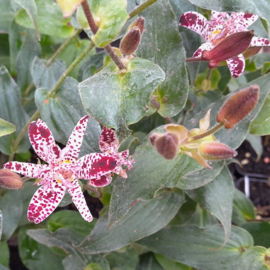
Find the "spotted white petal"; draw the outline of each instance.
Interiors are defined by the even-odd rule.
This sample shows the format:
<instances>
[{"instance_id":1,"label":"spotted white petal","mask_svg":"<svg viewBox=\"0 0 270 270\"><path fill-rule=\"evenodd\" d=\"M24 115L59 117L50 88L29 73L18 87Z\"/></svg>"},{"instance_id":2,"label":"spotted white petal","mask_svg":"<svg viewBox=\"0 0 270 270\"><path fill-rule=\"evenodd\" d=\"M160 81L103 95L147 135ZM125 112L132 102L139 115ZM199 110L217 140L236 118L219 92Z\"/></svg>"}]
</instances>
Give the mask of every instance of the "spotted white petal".
<instances>
[{"instance_id":1,"label":"spotted white petal","mask_svg":"<svg viewBox=\"0 0 270 270\"><path fill-rule=\"evenodd\" d=\"M250 44L250 47L257 46L268 46L270 45L269 40L270 39L258 37L253 37Z\"/></svg>"},{"instance_id":2,"label":"spotted white petal","mask_svg":"<svg viewBox=\"0 0 270 270\"><path fill-rule=\"evenodd\" d=\"M226 61L232 77L236 78L240 76L243 72L245 68L245 60L243 55L241 54L238 55L238 56L231 58L227 60Z\"/></svg>"},{"instance_id":3,"label":"spotted white petal","mask_svg":"<svg viewBox=\"0 0 270 270\"><path fill-rule=\"evenodd\" d=\"M68 189L68 191L71 197L73 202L77 208L84 220L90 222L94 219L93 218L87 205L82 191L80 186L77 180L73 180L72 185L75 187L71 189Z\"/></svg>"},{"instance_id":4,"label":"spotted white petal","mask_svg":"<svg viewBox=\"0 0 270 270\"><path fill-rule=\"evenodd\" d=\"M215 46L208 42L207 43L203 43L195 52L193 55L193 57L197 58L200 57L201 57L203 51L205 50L209 51Z\"/></svg>"},{"instance_id":5,"label":"spotted white petal","mask_svg":"<svg viewBox=\"0 0 270 270\"><path fill-rule=\"evenodd\" d=\"M59 183L55 180L51 180L51 184L45 191L42 185L35 193L30 202L28 210L28 221L32 221L36 224L40 223L50 215L60 203L64 196L66 189L63 185Z\"/></svg>"},{"instance_id":6,"label":"spotted white petal","mask_svg":"<svg viewBox=\"0 0 270 270\"><path fill-rule=\"evenodd\" d=\"M65 155L65 159L68 160L73 161L77 159L80 151L83 140L83 138L87 125L89 117L90 116L83 116L85 117L81 118L73 130L70 136L66 146L68 150L66 154Z\"/></svg>"}]
</instances>

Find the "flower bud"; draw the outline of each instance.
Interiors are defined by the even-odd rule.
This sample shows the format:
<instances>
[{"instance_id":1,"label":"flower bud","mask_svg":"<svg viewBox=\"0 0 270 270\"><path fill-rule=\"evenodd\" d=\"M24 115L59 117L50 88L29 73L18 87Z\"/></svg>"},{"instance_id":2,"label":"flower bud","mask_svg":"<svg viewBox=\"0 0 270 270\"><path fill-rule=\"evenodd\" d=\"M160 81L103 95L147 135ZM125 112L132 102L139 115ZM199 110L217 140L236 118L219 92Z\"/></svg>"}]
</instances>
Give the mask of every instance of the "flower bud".
<instances>
[{"instance_id":1,"label":"flower bud","mask_svg":"<svg viewBox=\"0 0 270 270\"><path fill-rule=\"evenodd\" d=\"M121 41L120 46L120 50L123 55L130 55L136 51L139 45L141 36L141 33L139 28L135 26L134 28L130 29L126 35L125 35Z\"/></svg>"},{"instance_id":2,"label":"flower bud","mask_svg":"<svg viewBox=\"0 0 270 270\"><path fill-rule=\"evenodd\" d=\"M250 47L247 47L249 48L242 53L245 59L251 58L251 57L255 55L261 50L262 46L254 46Z\"/></svg>"},{"instance_id":3,"label":"flower bud","mask_svg":"<svg viewBox=\"0 0 270 270\"><path fill-rule=\"evenodd\" d=\"M21 177L17 174L7 169L1 169L0 172L0 187L11 189L18 189L22 188L23 184L22 180L21 182Z\"/></svg>"},{"instance_id":4,"label":"flower bud","mask_svg":"<svg viewBox=\"0 0 270 270\"><path fill-rule=\"evenodd\" d=\"M161 154L164 158L169 159L173 159L177 154L179 149L178 148L178 142L179 142L178 138L175 134L169 133L163 135L155 133L150 136L150 140L153 145L154 145L160 155Z\"/></svg>"},{"instance_id":5,"label":"flower bud","mask_svg":"<svg viewBox=\"0 0 270 270\"><path fill-rule=\"evenodd\" d=\"M141 18L136 19L127 30L127 32L131 29L135 27L138 27L140 30L141 36L143 33L145 19L143 17L139 17Z\"/></svg>"},{"instance_id":6,"label":"flower bud","mask_svg":"<svg viewBox=\"0 0 270 270\"><path fill-rule=\"evenodd\" d=\"M202 52L202 60L210 60L209 67L210 68L217 67L219 63L225 60L229 59L238 55L245 51L249 46L253 36L254 36L254 32L252 29L251 31L239 32L230 35L223 40L216 46L211 50L210 51L206 51L206 50Z\"/></svg>"},{"instance_id":7,"label":"flower bud","mask_svg":"<svg viewBox=\"0 0 270 270\"><path fill-rule=\"evenodd\" d=\"M199 151L202 157L209 160L218 160L230 158L235 157L237 154L237 152L226 145L216 141L211 141L213 142L205 142L201 143L199 147Z\"/></svg>"},{"instance_id":8,"label":"flower bud","mask_svg":"<svg viewBox=\"0 0 270 270\"><path fill-rule=\"evenodd\" d=\"M222 107L217 116L217 122L223 122L225 127L225 128L229 129L232 128L252 111L256 105L258 101L259 95L259 86L257 85L253 85L234 94L228 99Z\"/></svg>"}]
</instances>

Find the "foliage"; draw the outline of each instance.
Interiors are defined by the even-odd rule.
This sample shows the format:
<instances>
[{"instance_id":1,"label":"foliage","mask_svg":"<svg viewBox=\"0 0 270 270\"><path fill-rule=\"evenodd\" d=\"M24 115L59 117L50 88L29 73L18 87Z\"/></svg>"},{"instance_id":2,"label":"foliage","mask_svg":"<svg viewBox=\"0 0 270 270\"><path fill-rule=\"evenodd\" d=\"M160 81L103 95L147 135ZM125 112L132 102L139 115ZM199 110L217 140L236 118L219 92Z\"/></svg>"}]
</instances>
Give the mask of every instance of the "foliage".
<instances>
[{"instance_id":1,"label":"foliage","mask_svg":"<svg viewBox=\"0 0 270 270\"><path fill-rule=\"evenodd\" d=\"M251 142L259 159L262 154L261 135L270 135L269 13L270 5L267 1L222 0L56 0L11 0L0 2L0 165L26 177L22 178L23 186L20 190L0 189L0 269L9 269L9 255L8 243L17 238L20 259L28 269L99 270L193 270L253 270L270 269L270 223L257 220L252 202L235 187L228 165L245 138ZM256 47L265 46L263 54ZM122 48L117 45L124 36ZM223 13L211 13L211 9Z\"/></svg>"}]
</instances>

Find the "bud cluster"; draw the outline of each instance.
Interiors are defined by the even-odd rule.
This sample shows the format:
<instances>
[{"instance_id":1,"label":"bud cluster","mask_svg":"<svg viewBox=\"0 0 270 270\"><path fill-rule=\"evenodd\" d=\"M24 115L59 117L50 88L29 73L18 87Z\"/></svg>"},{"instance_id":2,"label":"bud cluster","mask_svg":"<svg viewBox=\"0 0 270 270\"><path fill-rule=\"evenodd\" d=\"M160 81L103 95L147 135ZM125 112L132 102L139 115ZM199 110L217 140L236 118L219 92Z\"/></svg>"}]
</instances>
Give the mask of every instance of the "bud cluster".
<instances>
[{"instance_id":1,"label":"bud cluster","mask_svg":"<svg viewBox=\"0 0 270 270\"><path fill-rule=\"evenodd\" d=\"M207 160L220 160L235 157L238 153L226 145L218 141L213 134L215 132L223 126L227 129L233 128L238 123L246 117L254 108L258 102L259 94L259 88L257 85L253 85L232 95L224 104L217 115L217 120L218 124L209 130L210 122L210 109L204 118L199 121L199 128L195 128L188 131L183 125L169 124L164 127L165 134L158 133L154 133L149 137L152 144L163 157L170 160L176 157L178 153L183 153L195 159L199 163L205 167L211 169L211 167L207 162Z\"/></svg>"}]
</instances>

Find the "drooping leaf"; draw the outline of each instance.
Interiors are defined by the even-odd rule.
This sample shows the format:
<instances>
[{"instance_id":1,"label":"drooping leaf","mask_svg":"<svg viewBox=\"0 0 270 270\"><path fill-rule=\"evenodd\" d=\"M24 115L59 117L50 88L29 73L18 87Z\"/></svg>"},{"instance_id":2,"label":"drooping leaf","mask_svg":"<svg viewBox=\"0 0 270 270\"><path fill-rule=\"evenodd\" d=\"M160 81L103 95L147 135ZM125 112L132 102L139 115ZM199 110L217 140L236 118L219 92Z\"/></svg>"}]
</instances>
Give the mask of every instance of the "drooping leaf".
<instances>
[{"instance_id":1,"label":"drooping leaf","mask_svg":"<svg viewBox=\"0 0 270 270\"><path fill-rule=\"evenodd\" d=\"M29 118L22 106L20 100L20 94L18 88L16 84L5 67L1 67L0 70L0 115L2 119L8 121L16 126L16 132L6 136L0 138L0 150L7 155L11 155L13 152L13 144L18 135L27 122ZM22 153L27 151L29 147L29 140L26 133L16 152L20 152Z\"/></svg>"},{"instance_id":2,"label":"drooping leaf","mask_svg":"<svg viewBox=\"0 0 270 270\"><path fill-rule=\"evenodd\" d=\"M107 224L108 220L106 215L99 219L94 229L88 238L77 248L81 253L90 254L103 253L119 249L159 230L165 226L175 215L184 201L184 196L182 191L178 190L173 191L164 191L157 195L157 197L151 200L145 201L140 201L135 203L127 215L115 225L108 229L107 228Z\"/></svg>"},{"instance_id":3,"label":"drooping leaf","mask_svg":"<svg viewBox=\"0 0 270 270\"><path fill-rule=\"evenodd\" d=\"M155 257L159 263L163 268L165 270L192 270L191 267L185 265L178 262L173 261L160 254L155 254Z\"/></svg>"},{"instance_id":4,"label":"drooping leaf","mask_svg":"<svg viewBox=\"0 0 270 270\"><path fill-rule=\"evenodd\" d=\"M257 156L256 161L259 161L261 157L263 152L263 148L262 139L260 136L252 135L253 134L248 134L246 138L246 139L250 144L254 151L256 152ZM252 126L252 123L251 124Z\"/></svg>"},{"instance_id":5,"label":"drooping leaf","mask_svg":"<svg viewBox=\"0 0 270 270\"><path fill-rule=\"evenodd\" d=\"M181 189L193 189L205 185L214 179L220 172L223 166L223 162L216 162L212 164L213 170L205 169L193 159L183 154L178 154L176 158L172 160L167 160L162 157L151 144L148 135L142 145L137 148L133 156L135 161L133 169L128 172L128 177L123 187L123 179L119 176L114 182L114 186L112 194L109 215L109 226L111 226L125 215L131 207L132 203L139 199L151 199L159 188L164 187L172 188L177 187ZM153 132L162 132L162 128L154 129Z\"/></svg>"},{"instance_id":6,"label":"drooping leaf","mask_svg":"<svg viewBox=\"0 0 270 270\"><path fill-rule=\"evenodd\" d=\"M255 214L254 207L251 201L246 197L244 193L235 188L234 190L233 207L233 211L232 220L235 224L240 225L246 222L246 220L250 220L255 219Z\"/></svg>"},{"instance_id":7,"label":"drooping leaf","mask_svg":"<svg viewBox=\"0 0 270 270\"><path fill-rule=\"evenodd\" d=\"M92 221L90 224L84 221L81 217L80 213L76 211L65 210L67 211L62 211L56 212L52 215L49 218L47 224L48 228L51 232L55 232L57 229L62 228L69 228L79 233L84 236L87 236L94 227L96 221Z\"/></svg>"},{"instance_id":8,"label":"drooping leaf","mask_svg":"<svg viewBox=\"0 0 270 270\"><path fill-rule=\"evenodd\" d=\"M67 141L74 127L81 117L88 115L83 108L78 92L78 83L75 79L68 77L64 82L57 92L54 97L49 97L46 89L42 88L38 89L35 93L35 98L36 104L40 112L42 118L46 123L52 132L56 141L66 144ZM100 134L100 125L94 120L90 118L89 120L80 154L82 156L91 152L95 152L99 151L98 141Z\"/></svg>"},{"instance_id":9,"label":"drooping leaf","mask_svg":"<svg viewBox=\"0 0 270 270\"><path fill-rule=\"evenodd\" d=\"M5 193L0 196L0 208L2 212L3 225L2 236L2 240L8 240L13 233L17 227L23 211L22 202L20 195L16 190L5 190Z\"/></svg>"},{"instance_id":10,"label":"drooping leaf","mask_svg":"<svg viewBox=\"0 0 270 270\"><path fill-rule=\"evenodd\" d=\"M270 253L270 249L267 249L263 247L252 247L245 251L242 255L240 259L239 268L237 269L242 270L269 270L270 268L269 259ZM265 257L269 257L266 260Z\"/></svg>"},{"instance_id":11,"label":"drooping leaf","mask_svg":"<svg viewBox=\"0 0 270 270\"><path fill-rule=\"evenodd\" d=\"M38 26L37 9L36 4L34 0L12 0L14 1L18 4L26 11L32 22L35 28L36 32L36 33L39 39Z\"/></svg>"},{"instance_id":12,"label":"drooping leaf","mask_svg":"<svg viewBox=\"0 0 270 270\"><path fill-rule=\"evenodd\" d=\"M250 13L259 15L260 17L264 19L267 25L266 24L267 33L268 32L270 21L268 14L268 4L264 2L266 1L261 0L257 1L258 0L249 0L248 4L248 6L246 1L244 0L233 1L231 0L214 0L210 1L206 0L190 0L191 3L205 9L219 11L229 11Z\"/></svg>"},{"instance_id":13,"label":"drooping leaf","mask_svg":"<svg viewBox=\"0 0 270 270\"><path fill-rule=\"evenodd\" d=\"M10 134L16 131L16 126L15 126L12 124L0 118L0 137L3 136Z\"/></svg>"},{"instance_id":14,"label":"drooping leaf","mask_svg":"<svg viewBox=\"0 0 270 270\"><path fill-rule=\"evenodd\" d=\"M128 62L126 73L122 74L113 62L111 63L95 75L84 81L79 84L79 90L83 105L86 111L99 122L106 126L119 130L125 130L126 126L137 122L144 116L147 114L147 107L149 104L151 95L159 84L163 81L165 75L161 68L153 63L147 60L139 58L134 58Z\"/></svg>"},{"instance_id":15,"label":"drooping leaf","mask_svg":"<svg viewBox=\"0 0 270 270\"><path fill-rule=\"evenodd\" d=\"M152 61L161 67L165 72L166 76L165 80L158 88L153 95L161 105L158 111L162 116L169 117L174 116L180 112L183 108L187 99L188 89L187 73L185 66L185 52L182 39L179 34L178 27L178 20L172 10L169 0L159 0L140 14L145 18L145 32L142 37L141 43L137 52L138 56Z\"/></svg>"},{"instance_id":16,"label":"drooping leaf","mask_svg":"<svg viewBox=\"0 0 270 270\"><path fill-rule=\"evenodd\" d=\"M252 122L250 128L250 133L256 135L266 135L270 134L270 120L269 116L270 104L270 95L268 95L266 100L265 101L261 110L254 120Z\"/></svg>"},{"instance_id":17,"label":"drooping leaf","mask_svg":"<svg viewBox=\"0 0 270 270\"><path fill-rule=\"evenodd\" d=\"M212 181L206 185L197 189L186 191L189 197L190 197L201 205L209 211L211 212L211 214L218 218L222 225L224 229L225 235L224 244L228 241L230 235L231 225L231 220L233 200L233 194L234 186L229 170L225 166L218 176Z\"/></svg>"},{"instance_id":18,"label":"drooping leaf","mask_svg":"<svg viewBox=\"0 0 270 270\"><path fill-rule=\"evenodd\" d=\"M5 242L1 241L0 244L0 255L1 253L0 260L0 265L6 266L7 268L9 265L9 259L10 257L9 250L7 242Z\"/></svg>"},{"instance_id":19,"label":"drooping leaf","mask_svg":"<svg viewBox=\"0 0 270 270\"><path fill-rule=\"evenodd\" d=\"M1 30L7 33L9 32L9 28L14 18L16 11L13 7L11 1L1 1L0 4L0 30Z\"/></svg>"},{"instance_id":20,"label":"drooping leaf","mask_svg":"<svg viewBox=\"0 0 270 270\"><path fill-rule=\"evenodd\" d=\"M9 35L7 34L1 33L0 36L0 66L6 66L9 70L10 66L10 62L9 51L10 51L9 46L9 39L8 41Z\"/></svg>"},{"instance_id":21,"label":"drooping leaf","mask_svg":"<svg viewBox=\"0 0 270 270\"><path fill-rule=\"evenodd\" d=\"M64 65L63 61L57 60L52 63L49 67L46 66L47 62L44 60L42 60L37 57L35 57L32 63L31 68L31 73L33 80L34 83L37 89L40 88L45 88L51 90L63 73L65 72L66 68L65 63Z\"/></svg>"},{"instance_id":22,"label":"drooping leaf","mask_svg":"<svg viewBox=\"0 0 270 270\"><path fill-rule=\"evenodd\" d=\"M49 35L61 38L66 38L71 36L74 30L71 23L71 19L64 19L60 8L54 0L45 0L47 1L40 0L36 0L37 14L37 21L40 33ZM32 21L25 10L21 10L16 16L16 22L24 27L34 29L34 25Z\"/></svg>"},{"instance_id":23,"label":"drooping leaf","mask_svg":"<svg viewBox=\"0 0 270 270\"><path fill-rule=\"evenodd\" d=\"M26 32L25 39L19 51L16 62L17 77L17 84L21 92L23 92L32 81L31 73L31 69L32 63L35 57L40 55L41 53L41 47L38 41L34 31L28 29Z\"/></svg>"},{"instance_id":24,"label":"drooping leaf","mask_svg":"<svg viewBox=\"0 0 270 270\"><path fill-rule=\"evenodd\" d=\"M24 227L20 228L19 232L18 243L20 257L23 263L27 268L32 270L36 269L45 270L64 270L64 268L61 261L68 255L64 252L61 254L57 253L50 248L44 245L37 242L26 234L27 229L32 228L29 226Z\"/></svg>"},{"instance_id":25,"label":"drooping leaf","mask_svg":"<svg viewBox=\"0 0 270 270\"><path fill-rule=\"evenodd\" d=\"M126 11L127 1L125 0L107 0L91 1L87 0L91 9L95 21L98 26L98 30L96 34L91 36L93 41L97 47L103 47L110 43L114 38L120 31L126 22L128 15ZM78 21L82 28L89 28L89 26L83 11L82 7L78 7L77 16Z\"/></svg>"},{"instance_id":26,"label":"drooping leaf","mask_svg":"<svg viewBox=\"0 0 270 270\"><path fill-rule=\"evenodd\" d=\"M199 269L216 270L216 269L225 270L238 269L239 261L241 255L245 249L250 247L254 244L252 238L248 232L238 227L232 227L231 235L226 245L221 250L220 248L224 241L224 230L218 225L213 225L203 229L200 229L196 226L185 225L187 226L174 226L169 228L165 228L155 234L154 234L139 241L138 243L144 245L155 253L161 254L166 257L173 260Z\"/></svg>"},{"instance_id":27,"label":"drooping leaf","mask_svg":"<svg viewBox=\"0 0 270 270\"><path fill-rule=\"evenodd\" d=\"M241 225L241 227L248 231L252 236L254 240L254 245L258 246L262 246L267 248L270 247L270 241L269 236L270 230L270 226L269 222L265 221L261 222L249 222Z\"/></svg>"}]
</instances>

